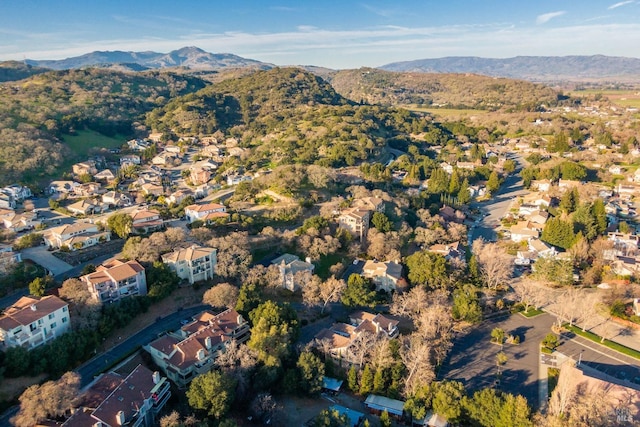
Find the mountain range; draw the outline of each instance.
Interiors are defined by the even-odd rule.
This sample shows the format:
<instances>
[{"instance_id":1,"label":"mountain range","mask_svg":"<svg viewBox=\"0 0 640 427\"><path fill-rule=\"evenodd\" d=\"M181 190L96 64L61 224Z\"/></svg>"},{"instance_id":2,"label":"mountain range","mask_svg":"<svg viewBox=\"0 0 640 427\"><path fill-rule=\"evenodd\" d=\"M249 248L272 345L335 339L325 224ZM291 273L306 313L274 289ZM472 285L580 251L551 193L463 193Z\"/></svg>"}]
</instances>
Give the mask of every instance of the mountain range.
<instances>
[{"instance_id":1,"label":"mountain range","mask_svg":"<svg viewBox=\"0 0 640 427\"><path fill-rule=\"evenodd\" d=\"M636 58L596 55L592 56L521 56L510 58L451 57L424 59L386 64L379 68L389 71L406 72L447 73L472 73L490 76L512 78L542 82L599 80L634 81L640 80L640 59Z\"/></svg>"},{"instance_id":2,"label":"mountain range","mask_svg":"<svg viewBox=\"0 0 640 427\"><path fill-rule=\"evenodd\" d=\"M469 73L526 80L537 82L594 81L640 82L640 59L636 58L595 55L593 56L521 56L508 58L456 57L424 59L386 64L378 68L388 71L434 73ZM185 47L168 53L119 51L96 51L79 56L58 60L26 60L24 65L59 70L93 67L111 68L123 71L143 71L149 69L180 67L193 70L212 71L235 68L272 69L275 65L226 53L210 53L196 47ZM331 79L331 74L335 71L320 67L306 66L304 68L324 78Z\"/></svg>"},{"instance_id":3,"label":"mountain range","mask_svg":"<svg viewBox=\"0 0 640 427\"><path fill-rule=\"evenodd\" d=\"M213 54L196 47L186 47L167 53L161 53L150 51L141 52L109 51L96 51L79 56L58 60L25 60L27 64L56 70L73 69L96 66L107 67L117 65L123 65L130 70L139 71L146 69L154 69L174 67L183 67L200 70L217 70L225 68L244 68L248 67L260 69L269 69L275 67L273 65L227 53Z\"/></svg>"}]
</instances>

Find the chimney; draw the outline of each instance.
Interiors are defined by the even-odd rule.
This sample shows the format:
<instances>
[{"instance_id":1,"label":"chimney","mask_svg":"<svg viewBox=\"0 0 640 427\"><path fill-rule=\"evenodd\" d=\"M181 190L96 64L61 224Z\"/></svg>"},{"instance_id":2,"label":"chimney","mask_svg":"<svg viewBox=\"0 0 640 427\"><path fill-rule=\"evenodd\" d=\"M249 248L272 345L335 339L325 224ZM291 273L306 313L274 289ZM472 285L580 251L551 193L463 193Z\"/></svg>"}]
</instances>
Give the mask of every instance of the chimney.
<instances>
[{"instance_id":1,"label":"chimney","mask_svg":"<svg viewBox=\"0 0 640 427\"><path fill-rule=\"evenodd\" d=\"M153 381L154 384L158 384L160 381L161 377L159 371L154 371L152 375Z\"/></svg>"},{"instance_id":2,"label":"chimney","mask_svg":"<svg viewBox=\"0 0 640 427\"><path fill-rule=\"evenodd\" d=\"M210 336L207 336L205 339L205 347L209 350L211 349L212 345L212 340Z\"/></svg>"},{"instance_id":3,"label":"chimney","mask_svg":"<svg viewBox=\"0 0 640 427\"><path fill-rule=\"evenodd\" d=\"M121 426L125 424L125 413L122 411L118 411L117 415L116 413L116 417L117 425Z\"/></svg>"},{"instance_id":4,"label":"chimney","mask_svg":"<svg viewBox=\"0 0 640 427\"><path fill-rule=\"evenodd\" d=\"M306 257L305 260L307 263L311 264L311 259L310 257Z\"/></svg>"},{"instance_id":5,"label":"chimney","mask_svg":"<svg viewBox=\"0 0 640 427\"><path fill-rule=\"evenodd\" d=\"M36 305L35 304L31 304L30 308L32 311L36 311L37 309Z\"/></svg>"}]
</instances>

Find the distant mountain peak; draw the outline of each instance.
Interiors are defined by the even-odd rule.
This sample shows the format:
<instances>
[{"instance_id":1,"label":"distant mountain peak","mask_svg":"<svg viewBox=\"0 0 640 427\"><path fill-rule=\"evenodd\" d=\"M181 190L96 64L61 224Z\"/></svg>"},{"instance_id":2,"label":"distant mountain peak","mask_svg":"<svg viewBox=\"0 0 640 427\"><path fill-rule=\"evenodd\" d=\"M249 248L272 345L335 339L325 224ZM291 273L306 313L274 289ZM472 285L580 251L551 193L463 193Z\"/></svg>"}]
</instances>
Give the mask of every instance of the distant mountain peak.
<instances>
[{"instance_id":1,"label":"distant mountain peak","mask_svg":"<svg viewBox=\"0 0 640 427\"><path fill-rule=\"evenodd\" d=\"M183 67L196 69L217 70L228 68L250 68L268 69L273 68L273 65L227 53L217 54L207 52L200 48L193 46L188 46L166 53L161 53L150 51L139 52L127 51L95 51L80 56L68 58L61 60L26 60L28 64L57 70L81 68L95 66L103 66L110 67L121 64L135 64L141 67L155 69L173 67Z\"/></svg>"}]
</instances>

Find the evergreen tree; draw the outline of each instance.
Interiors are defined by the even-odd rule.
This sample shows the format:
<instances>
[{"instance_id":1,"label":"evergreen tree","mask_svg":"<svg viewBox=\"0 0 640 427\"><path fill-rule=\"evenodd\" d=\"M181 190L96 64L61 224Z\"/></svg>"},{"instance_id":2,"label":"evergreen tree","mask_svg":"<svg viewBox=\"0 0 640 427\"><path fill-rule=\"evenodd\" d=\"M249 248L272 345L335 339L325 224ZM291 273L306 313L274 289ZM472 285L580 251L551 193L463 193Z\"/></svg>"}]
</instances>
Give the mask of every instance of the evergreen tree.
<instances>
[{"instance_id":1,"label":"evergreen tree","mask_svg":"<svg viewBox=\"0 0 640 427\"><path fill-rule=\"evenodd\" d=\"M429 193L433 194L440 193L444 193L448 189L449 183L449 177L447 173L441 168L437 167L432 172L430 177L428 181L428 188Z\"/></svg>"},{"instance_id":2,"label":"evergreen tree","mask_svg":"<svg viewBox=\"0 0 640 427\"><path fill-rule=\"evenodd\" d=\"M360 382L360 387L359 391L361 395L365 395L371 393L374 387L374 375L370 369L369 365L365 365L361 375Z\"/></svg>"},{"instance_id":3,"label":"evergreen tree","mask_svg":"<svg viewBox=\"0 0 640 427\"><path fill-rule=\"evenodd\" d=\"M500 185L500 180L498 175L496 171L492 171L487 182L486 186L488 191L493 194L494 193L499 189Z\"/></svg>"},{"instance_id":4,"label":"evergreen tree","mask_svg":"<svg viewBox=\"0 0 640 427\"><path fill-rule=\"evenodd\" d=\"M348 387L352 392L356 393L359 391L358 378L358 372L355 366L353 365L352 365L348 372L347 379L347 383Z\"/></svg>"},{"instance_id":5,"label":"evergreen tree","mask_svg":"<svg viewBox=\"0 0 640 427\"><path fill-rule=\"evenodd\" d=\"M385 372L384 368L380 367L379 366L376 370L374 377L373 384L373 392L377 394L382 394L386 388Z\"/></svg>"},{"instance_id":6,"label":"evergreen tree","mask_svg":"<svg viewBox=\"0 0 640 427\"><path fill-rule=\"evenodd\" d=\"M593 210L591 206L587 204L585 204L578 207L573 215L574 227L575 234L580 233L589 240L593 240L598 234L598 229L596 219L593 214Z\"/></svg>"},{"instance_id":7,"label":"evergreen tree","mask_svg":"<svg viewBox=\"0 0 640 427\"><path fill-rule=\"evenodd\" d=\"M573 230L573 224L569 221L565 221L559 218L551 218L546 222L542 235L542 240L550 244L564 249L568 249L573 245L575 236Z\"/></svg>"},{"instance_id":8,"label":"evergreen tree","mask_svg":"<svg viewBox=\"0 0 640 427\"><path fill-rule=\"evenodd\" d=\"M468 178L465 178L462 183L458 192L457 198L458 202L460 205L464 205L468 204L471 200L471 196L469 187L469 183L467 179Z\"/></svg>"},{"instance_id":9,"label":"evergreen tree","mask_svg":"<svg viewBox=\"0 0 640 427\"><path fill-rule=\"evenodd\" d=\"M596 227L598 234L602 234L606 230L608 223L605 209L605 205L602 199L598 198L593 202L592 207L592 213L595 220Z\"/></svg>"},{"instance_id":10,"label":"evergreen tree","mask_svg":"<svg viewBox=\"0 0 640 427\"><path fill-rule=\"evenodd\" d=\"M390 416L387 410L384 410L381 415L380 418L380 426L383 427L391 427L392 424Z\"/></svg>"},{"instance_id":11,"label":"evergreen tree","mask_svg":"<svg viewBox=\"0 0 640 427\"><path fill-rule=\"evenodd\" d=\"M568 213L573 213L577 208L579 204L579 195L578 191L576 187L572 187L569 191L566 191L562 197L559 205L560 209L561 209Z\"/></svg>"},{"instance_id":12,"label":"evergreen tree","mask_svg":"<svg viewBox=\"0 0 640 427\"><path fill-rule=\"evenodd\" d=\"M449 183L448 192L451 195L456 194L459 192L460 188L460 178L459 173L457 168L454 168L452 175L451 175Z\"/></svg>"}]
</instances>

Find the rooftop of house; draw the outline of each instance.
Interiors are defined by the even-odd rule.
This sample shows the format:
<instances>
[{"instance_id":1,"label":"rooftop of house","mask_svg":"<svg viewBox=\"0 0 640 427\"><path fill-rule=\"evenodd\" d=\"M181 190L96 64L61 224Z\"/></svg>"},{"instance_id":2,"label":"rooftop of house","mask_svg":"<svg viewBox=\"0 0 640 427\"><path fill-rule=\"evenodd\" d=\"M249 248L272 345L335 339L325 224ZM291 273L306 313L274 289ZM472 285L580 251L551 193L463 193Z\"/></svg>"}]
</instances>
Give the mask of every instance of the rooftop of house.
<instances>
[{"instance_id":1,"label":"rooftop of house","mask_svg":"<svg viewBox=\"0 0 640 427\"><path fill-rule=\"evenodd\" d=\"M82 276L82 279L92 284L97 284L112 280L118 282L134 276L143 271L144 271L144 267L134 260L124 261L113 259L107 261L97 268L95 272Z\"/></svg>"},{"instance_id":2,"label":"rooftop of house","mask_svg":"<svg viewBox=\"0 0 640 427\"><path fill-rule=\"evenodd\" d=\"M187 210L195 212L201 212L212 211L216 210L225 209L225 206L221 204L213 203L208 203L206 204L200 205L196 204L190 205L185 208L185 210Z\"/></svg>"},{"instance_id":3,"label":"rooftop of house","mask_svg":"<svg viewBox=\"0 0 640 427\"><path fill-rule=\"evenodd\" d=\"M388 276L392 277L396 279L400 279L402 274L402 266L399 264L391 261L383 262L379 262L372 260L367 260L364 265L363 269L363 273L368 276L376 277L381 276Z\"/></svg>"},{"instance_id":4,"label":"rooftop of house","mask_svg":"<svg viewBox=\"0 0 640 427\"><path fill-rule=\"evenodd\" d=\"M217 250L213 248L193 245L188 248L177 249L170 253L162 255L162 258L164 262L192 261L198 259L209 256Z\"/></svg>"},{"instance_id":5,"label":"rooftop of house","mask_svg":"<svg viewBox=\"0 0 640 427\"><path fill-rule=\"evenodd\" d=\"M55 296L51 295L39 299L32 297L25 296L20 298L14 305L6 309L3 316L0 319L0 329L7 331L19 326L26 326L68 305L68 303Z\"/></svg>"}]
</instances>

